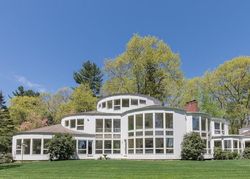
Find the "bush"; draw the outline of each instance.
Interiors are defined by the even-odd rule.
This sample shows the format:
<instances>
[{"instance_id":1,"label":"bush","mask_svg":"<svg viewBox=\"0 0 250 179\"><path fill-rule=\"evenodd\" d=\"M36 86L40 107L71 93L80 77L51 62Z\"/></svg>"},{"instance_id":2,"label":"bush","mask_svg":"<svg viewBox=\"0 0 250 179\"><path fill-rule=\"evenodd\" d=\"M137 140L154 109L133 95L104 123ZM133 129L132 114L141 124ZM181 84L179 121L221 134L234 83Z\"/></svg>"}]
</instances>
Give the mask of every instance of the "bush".
<instances>
[{"instance_id":1,"label":"bush","mask_svg":"<svg viewBox=\"0 0 250 179\"><path fill-rule=\"evenodd\" d=\"M56 134L48 144L48 153L49 151L50 160L67 160L72 158L74 154L75 149L75 145L72 136L68 134Z\"/></svg>"},{"instance_id":2,"label":"bush","mask_svg":"<svg viewBox=\"0 0 250 179\"><path fill-rule=\"evenodd\" d=\"M10 153L0 153L0 164L3 163L9 163L13 162L12 154Z\"/></svg>"},{"instance_id":3,"label":"bush","mask_svg":"<svg viewBox=\"0 0 250 179\"><path fill-rule=\"evenodd\" d=\"M217 160L228 160L239 159L240 157L240 156L237 152L225 151L224 151L220 148L216 148L214 152L214 159Z\"/></svg>"},{"instance_id":4,"label":"bush","mask_svg":"<svg viewBox=\"0 0 250 179\"><path fill-rule=\"evenodd\" d=\"M192 132L193 133L186 134L184 137L182 144L181 158L185 160L202 160L204 159L203 154L204 148L206 147L200 136L196 133Z\"/></svg>"},{"instance_id":5,"label":"bush","mask_svg":"<svg viewBox=\"0 0 250 179\"><path fill-rule=\"evenodd\" d=\"M245 159L250 159L250 148L248 147L244 149L243 156L241 156Z\"/></svg>"}]
</instances>

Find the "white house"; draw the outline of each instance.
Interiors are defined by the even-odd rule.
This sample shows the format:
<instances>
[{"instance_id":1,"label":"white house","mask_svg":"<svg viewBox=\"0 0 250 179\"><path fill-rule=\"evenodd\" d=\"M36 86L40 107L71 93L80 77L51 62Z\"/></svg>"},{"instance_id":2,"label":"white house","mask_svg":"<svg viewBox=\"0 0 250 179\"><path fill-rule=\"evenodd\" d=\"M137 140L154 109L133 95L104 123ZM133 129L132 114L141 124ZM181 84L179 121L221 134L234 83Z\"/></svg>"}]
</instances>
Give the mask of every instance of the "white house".
<instances>
[{"instance_id":1,"label":"white house","mask_svg":"<svg viewBox=\"0 0 250 179\"><path fill-rule=\"evenodd\" d=\"M80 159L97 159L103 154L107 154L109 158L118 159L181 159L181 144L186 133L193 132L197 132L205 142L206 146L204 153L206 158L212 158L215 145L220 146L226 150L241 152L245 145L250 145L250 138L246 135L228 135L228 124L226 120L222 119L213 118L208 114L198 112L196 102L192 101L188 103L186 109L171 108L163 106L161 102L154 98L145 95L117 94L100 99L97 104L97 111L87 112L66 116L61 120L61 124L35 129L19 133L13 136L12 151L14 160L49 160L48 150L45 144L57 133L68 133L72 135L76 142L76 157Z\"/></svg>"}]
</instances>

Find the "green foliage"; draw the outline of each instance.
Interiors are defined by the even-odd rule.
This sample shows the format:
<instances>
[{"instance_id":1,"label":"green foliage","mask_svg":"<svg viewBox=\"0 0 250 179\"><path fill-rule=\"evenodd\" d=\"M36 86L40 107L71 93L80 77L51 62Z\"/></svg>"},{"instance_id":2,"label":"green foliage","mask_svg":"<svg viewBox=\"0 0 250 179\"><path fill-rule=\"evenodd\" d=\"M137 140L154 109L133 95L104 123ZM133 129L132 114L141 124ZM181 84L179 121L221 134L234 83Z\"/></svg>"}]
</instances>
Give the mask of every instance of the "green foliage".
<instances>
[{"instance_id":1,"label":"green foliage","mask_svg":"<svg viewBox=\"0 0 250 179\"><path fill-rule=\"evenodd\" d=\"M179 56L171 51L170 47L162 41L155 37L151 36L142 37L138 35L134 35L127 44L126 51L114 59L107 60L105 64L105 70L108 76L108 80L104 84L103 90L105 94L124 93L138 93L147 95L155 97L161 100L165 100L169 104L175 105L178 101L179 94L176 93L180 91L179 89L182 87L183 77L182 73L180 69L180 63Z\"/></svg>"},{"instance_id":2,"label":"green foliage","mask_svg":"<svg viewBox=\"0 0 250 179\"><path fill-rule=\"evenodd\" d=\"M12 154L10 153L0 153L0 164L5 163L9 163L13 162Z\"/></svg>"},{"instance_id":3,"label":"green foliage","mask_svg":"<svg viewBox=\"0 0 250 179\"><path fill-rule=\"evenodd\" d=\"M193 133L189 133L184 136L182 144L181 158L185 160L198 160L203 154L204 148L206 147L200 136L196 133L192 132Z\"/></svg>"},{"instance_id":4,"label":"green foliage","mask_svg":"<svg viewBox=\"0 0 250 179\"><path fill-rule=\"evenodd\" d=\"M250 159L250 148L248 147L246 149L245 147L242 157L245 159Z\"/></svg>"},{"instance_id":5,"label":"green foliage","mask_svg":"<svg viewBox=\"0 0 250 179\"><path fill-rule=\"evenodd\" d=\"M231 129L231 133L238 133L238 129L242 127L247 124L247 119L250 114L250 97L249 99L250 93L250 57L238 57L228 61L221 65L215 70L206 74L204 78L207 90L208 90L212 98L219 103L219 107L225 111L225 118L229 119Z\"/></svg>"},{"instance_id":6,"label":"green foliage","mask_svg":"<svg viewBox=\"0 0 250 179\"><path fill-rule=\"evenodd\" d=\"M48 150L50 158L50 160L67 160L72 158L75 150L75 145L72 136L68 134L56 134L49 143L48 146Z\"/></svg>"},{"instance_id":7,"label":"green foliage","mask_svg":"<svg viewBox=\"0 0 250 179\"><path fill-rule=\"evenodd\" d=\"M40 95L40 93L38 92L36 92L32 90L25 90L23 86L19 86L17 90L15 90L12 94L15 96L25 96L36 97Z\"/></svg>"},{"instance_id":8,"label":"green foliage","mask_svg":"<svg viewBox=\"0 0 250 179\"><path fill-rule=\"evenodd\" d=\"M9 110L10 112L10 116L18 130L25 130L44 126L47 122L47 117L46 119L47 112L44 104L42 101L41 97L25 96L18 96L11 98Z\"/></svg>"},{"instance_id":9,"label":"green foliage","mask_svg":"<svg viewBox=\"0 0 250 179\"><path fill-rule=\"evenodd\" d=\"M214 159L217 160L228 160L239 159L240 157L240 156L237 152L225 151L224 151L220 148L215 148L214 155Z\"/></svg>"},{"instance_id":10,"label":"green foliage","mask_svg":"<svg viewBox=\"0 0 250 179\"><path fill-rule=\"evenodd\" d=\"M4 97L2 91L0 91L0 110L7 109L6 104L5 106L6 101L5 103Z\"/></svg>"},{"instance_id":11,"label":"green foliage","mask_svg":"<svg viewBox=\"0 0 250 179\"><path fill-rule=\"evenodd\" d=\"M101 71L98 66L94 63L92 63L88 60L87 62L83 63L82 68L78 71L80 72L74 72L74 74L73 76L76 83L81 84L88 84L94 95L97 96L100 92L100 88L101 88L103 73L102 75Z\"/></svg>"}]
</instances>

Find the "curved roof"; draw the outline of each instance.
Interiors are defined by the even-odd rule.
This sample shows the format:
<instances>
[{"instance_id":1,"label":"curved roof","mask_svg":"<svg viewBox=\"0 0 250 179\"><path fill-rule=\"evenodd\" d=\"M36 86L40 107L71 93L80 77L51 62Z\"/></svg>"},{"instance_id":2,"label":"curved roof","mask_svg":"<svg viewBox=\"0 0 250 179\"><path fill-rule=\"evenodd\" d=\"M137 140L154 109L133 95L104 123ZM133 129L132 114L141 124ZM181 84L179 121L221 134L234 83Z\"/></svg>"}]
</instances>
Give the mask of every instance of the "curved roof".
<instances>
[{"instance_id":1,"label":"curved roof","mask_svg":"<svg viewBox=\"0 0 250 179\"><path fill-rule=\"evenodd\" d=\"M89 134L81 132L74 131L66 128L61 125L62 124L58 124L56 125L48 126L40 128L34 129L27 131L20 132L15 135L24 134L41 134L45 135L43 134L51 135L59 133L67 134L65 133L70 134L76 136L92 137L96 136L93 134Z\"/></svg>"},{"instance_id":2,"label":"curved roof","mask_svg":"<svg viewBox=\"0 0 250 179\"><path fill-rule=\"evenodd\" d=\"M161 102L157 99L153 97L141 94L137 94L125 93L116 93L118 94L114 94L106 96L103 97L98 100L97 103L102 100L106 98L118 96L126 96L131 95L129 96L143 97L148 99L154 101L155 104L161 105L163 103Z\"/></svg>"}]
</instances>

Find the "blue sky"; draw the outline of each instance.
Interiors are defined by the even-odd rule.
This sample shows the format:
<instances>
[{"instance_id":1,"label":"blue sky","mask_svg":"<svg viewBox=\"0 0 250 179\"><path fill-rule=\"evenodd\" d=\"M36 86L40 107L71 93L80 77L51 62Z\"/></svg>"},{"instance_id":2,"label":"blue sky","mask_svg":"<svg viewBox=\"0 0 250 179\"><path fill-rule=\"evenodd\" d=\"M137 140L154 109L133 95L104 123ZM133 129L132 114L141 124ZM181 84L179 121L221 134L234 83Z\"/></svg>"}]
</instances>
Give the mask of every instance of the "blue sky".
<instances>
[{"instance_id":1,"label":"blue sky","mask_svg":"<svg viewBox=\"0 0 250 179\"><path fill-rule=\"evenodd\" d=\"M20 85L36 90L54 92L63 86L76 86L72 76L73 72L80 69L82 62L88 59L92 60L102 68L105 59L115 57L124 51L126 44L135 32L141 35L154 35L165 41L171 47L174 52L179 53L182 63L181 68L187 78L203 75L206 70L213 69L228 60L240 55L250 55L250 0L184 0L180 1L176 0L169 1L165 0L126 0L121 1L115 0L98 1L92 0L70 0L66 1L60 0L0 0L0 89L7 96Z\"/></svg>"}]
</instances>

